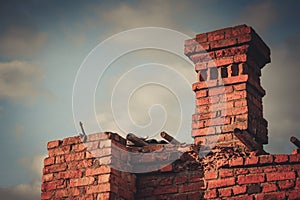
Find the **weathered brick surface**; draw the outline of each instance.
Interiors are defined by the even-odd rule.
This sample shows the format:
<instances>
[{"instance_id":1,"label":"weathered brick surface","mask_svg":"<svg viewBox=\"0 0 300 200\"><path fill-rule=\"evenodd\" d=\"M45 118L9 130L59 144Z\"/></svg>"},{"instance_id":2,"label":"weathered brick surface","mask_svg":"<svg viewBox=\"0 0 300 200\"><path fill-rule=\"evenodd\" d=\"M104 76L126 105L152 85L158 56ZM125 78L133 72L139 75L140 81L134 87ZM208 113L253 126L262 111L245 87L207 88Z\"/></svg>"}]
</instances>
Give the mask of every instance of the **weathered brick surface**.
<instances>
[{"instance_id":1,"label":"weathered brick surface","mask_svg":"<svg viewBox=\"0 0 300 200\"><path fill-rule=\"evenodd\" d=\"M268 143L267 130L267 126L262 114L262 103L261 99L266 94L260 84L261 69L266 64L270 62L270 50L250 26L241 25L240 26L232 27L198 35L194 39L194 41L190 40L186 41L185 46L185 53L195 64L195 69L198 75L198 81L192 87L196 94L196 108L195 113L201 117L193 120L192 127L192 135L195 139L195 141L199 141L198 137L211 137L219 132L223 134L231 132L236 128L248 131L262 147L262 145ZM232 145L239 145L232 139ZM198 47L203 45L203 49ZM215 141L217 144L221 141Z\"/></svg>"},{"instance_id":2,"label":"weathered brick surface","mask_svg":"<svg viewBox=\"0 0 300 200\"><path fill-rule=\"evenodd\" d=\"M41 199L50 200L56 199L77 200L106 200L111 199L129 200L138 199L151 200L166 199L188 200L211 199L251 200L286 199L300 199L300 150L296 148L291 155L261 155L254 151L246 151L242 144L233 133L234 128L245 130L261 147L268 142L267 129L267 122L263 117L262 97L266 94L260 84L261 68L270 61L270 50L250 26L243 25L196 35L194 39L185 41L185 53L195 64L198 81L191 86L196 95L196 104L195 113L192 117L192 133L195 145L184 145L158 144L141 147L126 147L126 140L117 134L108 132L91 134L87 136L85 143L78 137L71 137L60 140L51 141L47 143L48 155L44 162L41 190ZM207 145L216 145L218 150L210 150L209 154L199 158L197 144L205 149ZM157 169L143 173L130 173L125 170L152 170L154 165ZM162 162L175 157L174 163L157 164L157 160ZM126 152L139 152L138 155L129 156ZM150 155L144 152L157 152Z\"/></svg>"},{"instance_id":3,"label":"weathered brick surface","mask_svg":"<svg viewBox=\"0 0 300 200\"><path fill-rule=\"evenodd\" d=\"M135 187L135 175L114 169L107 165L100 165L101 159L96 158L104 156L110 160L117 156L115 150L116 149L111 148L112 141L116 142L117 138L119 144L124 144L124 139L109 133L99 133L90 135L87 142L83 144L79 137L74 137L66 138L61 141L57 140L48 143L48 156L44 161L44 165L41 191L42 189L41 199L88 199L92 200L97 199L134 199ZM99 150L97 154L90 153L94 149ZM120 153L118 154L120 159L121 159Z\"/></svg>"}]
</instances>

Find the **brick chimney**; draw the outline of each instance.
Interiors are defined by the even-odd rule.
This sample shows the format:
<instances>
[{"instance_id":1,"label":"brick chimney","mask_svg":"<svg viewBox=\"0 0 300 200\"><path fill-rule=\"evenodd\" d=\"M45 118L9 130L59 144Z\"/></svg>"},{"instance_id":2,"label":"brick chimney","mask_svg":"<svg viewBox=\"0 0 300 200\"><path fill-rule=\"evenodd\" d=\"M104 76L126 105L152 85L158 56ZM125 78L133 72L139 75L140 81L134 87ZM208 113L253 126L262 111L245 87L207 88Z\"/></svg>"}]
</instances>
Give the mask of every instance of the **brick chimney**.
<instances>
[{"instance_id":1,"label":"brick chimney","mask_svg":"<svg viewBox=\"0 0 300 200\"><path fill-rule=\"evenodd\" d=\"M252 28L246 25L242 25L234 27L227 28L197 35L195 38L185 41L185 54L194 62L197 75L197 82L191 85L196 97L196 106L195 113L192 117L192 135L196 144L227 146L239 145L243 144L233 135L234 129L241 130L244 136L250 138L262 148L262 145L268 143L267 121L263 117L262 97L265 95L265 91L262 87L260 82L261 70L266 64L270 62L270 50L267 46Z\"/></svg>"}]
</instances>

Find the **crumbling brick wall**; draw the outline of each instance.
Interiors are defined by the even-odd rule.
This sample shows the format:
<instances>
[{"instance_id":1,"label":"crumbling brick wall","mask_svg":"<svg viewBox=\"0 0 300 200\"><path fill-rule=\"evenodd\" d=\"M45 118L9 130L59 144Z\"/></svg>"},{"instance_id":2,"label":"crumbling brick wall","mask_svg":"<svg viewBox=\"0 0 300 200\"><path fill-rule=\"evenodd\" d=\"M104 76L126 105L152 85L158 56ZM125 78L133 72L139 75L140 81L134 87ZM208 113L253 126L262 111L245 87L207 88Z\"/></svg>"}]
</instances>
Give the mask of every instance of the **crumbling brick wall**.
<instances>
[{"instance_id":1,"label":"crumbling brick wall","mask_svg":"<svg viewBox=\"0 0 300 200\"><path fill-rule=\"evenodd\" d=\"M251 27L243 25L196 35L193 39L185 41L185 54L194 62L198 80L192 87L195 92L196 100L195 113L192 117L192 135L195 143L190 145L177 143L163 144L148 144L142 147L135 145L129 145L127 140L115 133L104 132L89 135L85 138L73 137L48 142L48 156L44 161L41 199L88 199L92 200L111 199L145 199L149 200L168 199L190 200L195 199L239 199L243 200L276 199L300 199L300 150L296 149L291 155L271 155L264 151L263 145L268 143L267 121L263 117L262 97L266 94L260 83L261 70L270 60L270 50L267 46Z\"/></svg>"},{"instance_id":2,"label":"crumbling brick wall","mask_svg":"<svg viewBox=\"0 0 300 200\"><path fill-rule=\"evenodd\" d=\"M49 142L48 147L49 156L45 159L44 163L42 191L42 199L147 199L252 199L300 199L300 154L282 155L263 155L257 156L252 153L248 153L238 152L235 147L214 149L211 153L202 158L195 157L195 152L189 148L185 148L185 152L174 162L163 167L159 170L147 173L136 173L123 172L112 167L112 163L114 159L121 159L120 153L113 151L108 151L104 154L102 149L110 149L110 144L115 142L119 145L123 145L116 141L114 137L117 136L119 140L125 140L119 136L111 133L100 133L89 136L96 140L82 143L81 138L77 137L73 137ZM86 148L92 146L96 150L102 151L95 158ZM146 162L150 164L155 161L155 157L150 159L147 155L144 160L141 158L140 162ZM155 149L159 149L162 145L153 144L151 148ZM169 152L176 152L175 148ZM137 149L144 149L140 147Z\"/></svg>"}]
</instances>

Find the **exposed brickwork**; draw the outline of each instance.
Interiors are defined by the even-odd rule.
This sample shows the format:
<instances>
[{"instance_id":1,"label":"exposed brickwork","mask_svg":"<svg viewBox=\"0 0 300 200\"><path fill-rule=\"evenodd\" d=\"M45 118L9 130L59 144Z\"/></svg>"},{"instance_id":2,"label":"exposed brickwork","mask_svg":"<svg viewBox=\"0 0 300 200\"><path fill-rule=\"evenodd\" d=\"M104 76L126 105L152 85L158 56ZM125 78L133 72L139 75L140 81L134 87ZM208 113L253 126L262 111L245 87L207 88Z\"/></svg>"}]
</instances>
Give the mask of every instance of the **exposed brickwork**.
<instances>
[{"instance_id":1,"label":"exposed brickwork","mask_svg":"<svg viewBox=\"0 0 300 200\"><path fill-rule=\"evenodd\" d=\"M260 85L261 68L270 61L270 51L253 29L245 25L234 27L197 35L194 39L185 41L185 53L195 64L195 69L198 75L198 82L192 86L196 96L196 108L195 113L192 117L192 135L195 139L195 144L152 144L142 147L130 146L126 145L126 140L117 134L107 132L88 135L84 144L80 137L73 137L52 141L47 144L48 156L44 161L44 165L41 190L41 199L96 200L118 199L171 200L227 199L238 200L300 199L300 149L294 150L291 155L271 155L250 150L233 134L234 128L239 128L261 147L268 142L267 131L267 123L262 114L262 97L266 94ZM207 146L216 142L216 147L212 149Z\"/></svg>"},{"instance_id":2,"label":"exposed brickwork","mask_svg":"<svg viewBox=\"0 0 300 200\"><path fill-rule=\"evenodd\" d=\"M42 181L42 194L41 199L93 199L101 200L102 199L134 199L136 175L125 172L122 172L112 168L108 164L115 161L117 159L114 159L116 154L111 146L112 143L117 143L116 140L120 138L118 135L109 133L98 133L89 136L86 143L82 143L81 139L77 137L66 138L61 141L61 140L52 141L48 143L48 156L44 161L44 165ZM122 143L119 139L118 144ZM88 147L90 151L86 151ZM125 141L123 138L123 144Z\"/></svg>"},{"instance_id":3,"label":"exposed brickwork","mask_svg":"<svg viewBox=\"0 0 300 200\"><path fill-rule=\"evenodd\" d=\"M267 121L263 118L262 107L262 97L266 94L260 84L261 69L266 63L270 62L270 50L255 32L252 28L244 25L234 27L223 29L203 34L199 34L193 39L185 41L185 53L195 64L195 70L198 74L198 82L192 85L196 95L196 108L193 116L192 135L195 139L195 143L204 144L215 143L224 144L224 146L233 145L240 145L240 142L235 140L234 136L229 136L226 138L221 137L217 140L215 136L221 134L231 134L235 128L246 130L245 134L251 135L261 146L268 142L267 131Z\"/></svg>"}]
</instances>

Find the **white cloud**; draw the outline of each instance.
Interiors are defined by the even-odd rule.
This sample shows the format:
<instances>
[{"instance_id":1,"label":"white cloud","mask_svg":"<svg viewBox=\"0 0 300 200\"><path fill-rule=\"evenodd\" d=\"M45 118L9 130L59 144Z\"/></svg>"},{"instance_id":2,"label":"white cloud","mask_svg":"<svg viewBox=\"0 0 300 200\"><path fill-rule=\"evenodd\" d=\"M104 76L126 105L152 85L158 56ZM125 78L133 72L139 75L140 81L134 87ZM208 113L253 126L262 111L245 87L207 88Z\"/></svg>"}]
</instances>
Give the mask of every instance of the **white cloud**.
<instances>
[{"instance_id":1,"label":"white cloud","mask_svg":"<svg viewBox=\"0 0 300 200\"><path fill-rule=\"evenodd\" d=\"M46 41L46 34L27 27L17 26L11 26L11 27L5 30L0 36L0 51L3 57L4 56L10 58L17 58L26 56L30 56L37 52L42 48Z\"/></svg>"},{"instance_id":2,"label":"white cloud","mask_svg":"<svg viewBox=\"0 0 300 200\"><path fill-rule=\"evenodd\" d=\"M45 155L36 155L32 157L25 157L19 160L20 164L22 164L28 171L28 172L32 174L33 179L30 181L26 183L22 183L8 188L0 188L0 194L1 198L6 199L13 200L17 200L21 199L26 200L38 200L40 199L41 189L41 180L43 164L43 159L47 156Z\"/></svg>"},{"instance_id":3,"label":"white cloud","mask_svg":"<svg viewBox=\"0 0 300 200\"><path fill-rule=\"evenodd\" d=\"M19 161L27 170L33 174L35 178L41 179L42 170L43 166L43 161L46 156L47 155L41 154L43 155L36 155L32 157L24 157L19 160Z\"/></svg>"},{"instance_id":4,"label":"white cloud","mask_svg":"<svg viewBox=\"0 0 300 200\"><path fill-rule=\"evenodd\" d=\"M0 63L0 98L12 99L14 100L26 98L27 99L32 99L41 94L45 93L41 86L41 82L44 76L44 75L41 69L35 65L27 62L17 61L12 61L10 62L4 62Z\"/></svg>"},{"instance_id":5,"label":"white cloud","mask_svg":"<svg viewBox=\"0 0 300 200\"><path fill-rule=\"evenodd\" d=\"M151 26L168 28L185 32L183 33L194 35L194 32L189 29L189 27L185 26L181 23L178 22L179 16L181 12L181 14L186 13L192 4L182 1L177 1L175 6L174 1L162 0L157 0L151 1L143 0L131 4L127 3L121 3L112 7L108 7L96 5L91 5L87 7L88 11L94 13L98 16L98 22L94 19L88 20L86 22L85 28L92 27L101 22L102 27L103 23L111 27L114 32L117 32L133 28L142 27L147 27Z\"/></svg>"}]
</instances>

